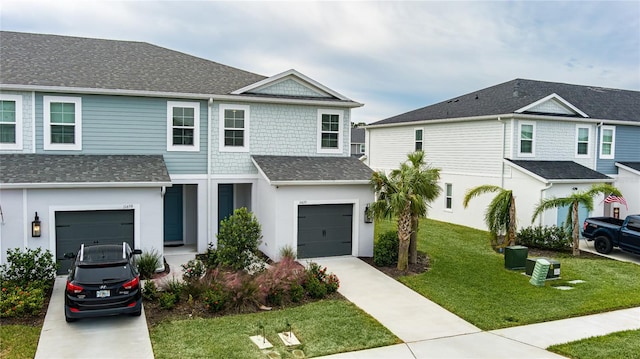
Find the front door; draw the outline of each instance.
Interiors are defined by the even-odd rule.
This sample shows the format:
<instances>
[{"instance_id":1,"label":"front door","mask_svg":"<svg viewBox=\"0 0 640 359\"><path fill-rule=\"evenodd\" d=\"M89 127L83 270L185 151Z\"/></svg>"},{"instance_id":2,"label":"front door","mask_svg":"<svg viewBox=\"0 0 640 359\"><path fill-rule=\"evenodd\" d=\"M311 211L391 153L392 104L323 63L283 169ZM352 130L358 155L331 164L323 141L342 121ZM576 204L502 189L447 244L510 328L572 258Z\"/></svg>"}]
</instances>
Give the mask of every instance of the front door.
<instances>
[{"instance_id":1,"label":"front door","mask_svg":"<svg viewBox=\"0 0 640 359\"><path fill-rule=\"evenodd\" d=\"M218 184L218 220L219 222L233 214L234 207L233 188L234 188L233 184Z\"/></svg>"},{"instance_id":2,"label":"front door","mask_svg":"<svg viewBox=\"0 0 640 359\"><path fill-rule=\"evenodd\" d=\"M171 187L167 187L164 197L164 245L179 245L183 244L183 185L174 185Z\"/></svg>"}]
</instances>

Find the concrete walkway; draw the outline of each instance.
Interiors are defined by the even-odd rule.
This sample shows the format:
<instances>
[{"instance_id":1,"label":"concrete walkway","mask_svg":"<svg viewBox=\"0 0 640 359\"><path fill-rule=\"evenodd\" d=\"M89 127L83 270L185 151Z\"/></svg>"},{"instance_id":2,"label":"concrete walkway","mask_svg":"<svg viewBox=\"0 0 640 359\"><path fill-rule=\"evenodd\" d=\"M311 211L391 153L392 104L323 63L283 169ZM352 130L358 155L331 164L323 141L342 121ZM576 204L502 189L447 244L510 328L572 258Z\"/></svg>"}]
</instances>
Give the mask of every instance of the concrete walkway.
<instances>
[{"instance_id":1,"label":"concrete walkway","mask_svg":"<svg viewBox=\"0 0 640 359\"><path fill-rule=\"evenodd\" d=\"M613 248L610 254L603 254L599 253L595 250L593 241L588 241L582 237L579 242L579 249L582 251L592 253L607 258L621 261L634 263L640 265L640 255L637 255L623 251L618 248Z\"/></svg>"},{"instance_id":2,"label":"concrete walkway","mask_svg":"<svg viewBox=\"0 0 640 359\"><path fill-rule=\"evenodd\" d=\"M352 257L312 259L315 262L326 267L341 279L341 285L339 292L352 302L376 319L406 343L396 345L323 357L327 359L352 359L385 358L403 359L446 358L560 358L563 357L545 350L548 346L623 330L640 329L640 308L635 308L588 316L485 332L482 331L360 260Z\"/></svg>"}]
</instances>

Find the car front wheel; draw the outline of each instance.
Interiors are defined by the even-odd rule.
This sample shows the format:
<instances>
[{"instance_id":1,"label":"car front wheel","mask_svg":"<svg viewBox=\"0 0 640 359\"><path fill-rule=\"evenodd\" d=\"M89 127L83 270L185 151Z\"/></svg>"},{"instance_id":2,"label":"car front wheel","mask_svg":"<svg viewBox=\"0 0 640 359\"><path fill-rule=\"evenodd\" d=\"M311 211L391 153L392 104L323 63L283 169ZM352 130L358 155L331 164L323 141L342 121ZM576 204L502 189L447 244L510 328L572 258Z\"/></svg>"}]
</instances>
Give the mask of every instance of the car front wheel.
<instances>
[{"instance_id":1,"label":"car front wheel","mask_svg":"<svg viewBox=\"0 0 640 359\"><path fill-rule=\"evenodd\" d=\"M594 242L596 251L603 254L607 254L611 252L612 251L612 247L611 240L607 237L603 236L600 236L596 237Z\"/></svg>"}]
</instances>

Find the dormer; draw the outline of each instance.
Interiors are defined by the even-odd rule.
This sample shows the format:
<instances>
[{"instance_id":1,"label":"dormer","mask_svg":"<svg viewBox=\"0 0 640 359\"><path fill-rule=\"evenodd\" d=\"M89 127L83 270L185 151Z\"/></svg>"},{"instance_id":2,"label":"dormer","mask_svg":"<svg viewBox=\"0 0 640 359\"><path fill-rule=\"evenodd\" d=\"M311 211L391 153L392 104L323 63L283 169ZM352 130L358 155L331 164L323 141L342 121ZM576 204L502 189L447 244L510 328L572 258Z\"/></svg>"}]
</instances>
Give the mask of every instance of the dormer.
<instances>
[{"instance_id":1,"label":"dormer","mask_svg":"<svg viewBox=\"0 0 640 359\"><path fill-rule=\"evenodd\" d=\"M540 114L588 118L589 116L585 113L555 93L554 93L535 102L516 110L515 113Z\"/></svg>"}]
</instances>

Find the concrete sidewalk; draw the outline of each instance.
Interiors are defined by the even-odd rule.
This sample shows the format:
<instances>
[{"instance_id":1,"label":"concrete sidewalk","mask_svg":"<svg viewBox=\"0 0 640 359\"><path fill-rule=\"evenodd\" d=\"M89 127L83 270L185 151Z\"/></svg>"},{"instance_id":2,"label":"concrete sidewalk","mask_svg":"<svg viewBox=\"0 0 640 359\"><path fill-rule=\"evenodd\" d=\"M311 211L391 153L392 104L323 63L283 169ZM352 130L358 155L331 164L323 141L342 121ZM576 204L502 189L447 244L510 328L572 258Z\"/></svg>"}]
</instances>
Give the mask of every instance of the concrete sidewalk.
<instances>
[{"instance_id":1,"label":"concrete sidewalk","mask_svg":"<svg viewBox=\"0 0 640 359\"><path fill-rule=\"evenodd\" d=\"M406 359L440 358L564 358L545 350L550 345L564 343L588 337L603 335L618 331L640 328L640 307L588 316L485 332L458 317L360 260L352 257L336 257L309 260L326 267L340 278L341 284L339 292L352 302L376 319L406 343L385 347L327 356L323 359L354 359L383 358Z\"/></svg>"}]
</instances>

